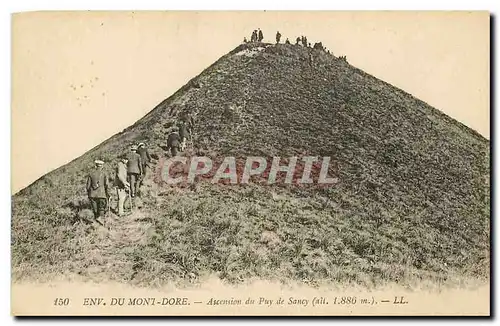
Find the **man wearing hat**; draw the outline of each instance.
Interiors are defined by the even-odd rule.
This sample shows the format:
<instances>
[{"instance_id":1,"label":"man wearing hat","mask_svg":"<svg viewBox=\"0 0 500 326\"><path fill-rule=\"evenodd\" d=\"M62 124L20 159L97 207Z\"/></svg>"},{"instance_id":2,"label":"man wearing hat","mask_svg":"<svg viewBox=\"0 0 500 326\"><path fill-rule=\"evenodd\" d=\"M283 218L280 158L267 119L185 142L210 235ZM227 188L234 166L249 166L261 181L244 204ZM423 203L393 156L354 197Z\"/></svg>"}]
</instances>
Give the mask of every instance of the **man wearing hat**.
<instances>
[{"instance_id":1,"label":"man wearing hat","mask_svg":"<svg viewBox=\"0 0 500 326\"><path fill-rule=\"evenodd\" d=\"M124 204L126 197L126 193L130 190L130 185L127 179L127 165L128 161L126 157L122 156L117 164L115 180L115 185L117 190L118 204L117 210L118 212L118 216L124 216Z\"/></svg>"},{"instance_id":2,"label":"man wearing hat","mask_svg":"<svg viewBox=\"0 0 500 326\"><path fill-rule=\"evenodd\" d=\"M104 162L101 160L94 160L95 168L89 175L87 179L86 189L96 220L100 217L105 215L108 203L109 193L108 177L103 168Z\"/></svg>"},{"instance_id":3,"label":"man wearing hat","mask_svg":"<svg viewBox=\"0 0 500 326\"><path fill-rule=\"evenodd\" d=\"M130 195L132 198L136 196L139 181L141 176L143 173L141 156L137 152L137 147L133 144L130 151L127 156L127 173L128 181L130 185Z\"/></svg>"}]
</instances>

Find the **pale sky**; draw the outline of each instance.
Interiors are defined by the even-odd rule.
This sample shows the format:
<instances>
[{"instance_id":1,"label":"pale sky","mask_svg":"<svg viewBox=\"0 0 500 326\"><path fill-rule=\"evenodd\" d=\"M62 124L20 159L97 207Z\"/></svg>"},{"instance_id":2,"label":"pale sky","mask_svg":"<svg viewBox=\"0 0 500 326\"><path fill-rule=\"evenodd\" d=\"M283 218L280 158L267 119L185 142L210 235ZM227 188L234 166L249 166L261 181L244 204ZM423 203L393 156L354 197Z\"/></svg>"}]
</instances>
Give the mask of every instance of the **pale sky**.
<instances>
[{"instance_id":1,"label":"pale sky","mask_svg":"<svg viewBox=\"0 0 500 326\"><path fill-rule=\"evenodd\" d=\"M474 129L489 139L489 14L485 12L278 12L81 12L18 13L12 19L12 193L17 192L44 174L70 161L132 124L219 58L240 44L245 36L249 38L252 30L261 27L266 41L274 42L276 30L281 31L283 43L287 36L293 44L297 36L306 35L311 43L321 41L335 55L346 55L349 63L408 92Z\"/></svg>"}]
</instances>

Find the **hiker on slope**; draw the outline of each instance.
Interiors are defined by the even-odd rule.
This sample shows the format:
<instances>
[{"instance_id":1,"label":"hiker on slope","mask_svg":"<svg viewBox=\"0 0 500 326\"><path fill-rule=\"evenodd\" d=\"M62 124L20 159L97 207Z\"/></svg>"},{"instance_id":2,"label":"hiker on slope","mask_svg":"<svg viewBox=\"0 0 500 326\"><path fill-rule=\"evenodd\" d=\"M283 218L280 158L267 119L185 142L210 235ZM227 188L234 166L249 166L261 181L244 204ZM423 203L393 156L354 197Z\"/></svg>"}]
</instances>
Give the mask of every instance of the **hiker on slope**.
<instances>
[{"instance_id":1,"label":"hiker on slope","mask_svg":"<svg viewBox=\"0 0 500 326\"><path fill-rule=\"evenodd\" d=\"M189 133L187 124L184 121L179 127L180 146L180 150L183 151L185 150L187 138L188 138Z\"/></svg>"},{"instance_id":2,"label":"hiker on slope","mask_svg":"<svg viewBox=\"0 0 500 326\"><path fill-rule=\"evenodd\" d=\"M279 43L281 38L281 35L279 31L277 31L276 36L276 43Z\"/></svg>"},{"instance_id":3,"label":"hiker on slope","mask_svg":"<svg viewBox=\"0 0 500 326\"><path fill-rule=\"evenodd\" d=\"M87 177L86 189L96 221L100 217L105 215L109 202L110 195L109 194L108 176L103 169L104 162L101 160L94 160L95 168Z\"/></svg>"},{"instance_id":4,"label":"hiker on slope","mask_svg":"<svg viewBox=\"0 0 500 326\"><path fill-rule=\"evenodd\" d=\"M174 127L172 131L169 135L167 139L167 151L170 150L172 155L172 156L176 156L180 148L180 136L176 127Z\"/></svg>"},{"instance_id":5,"label":"hiker on slope","mask_svg":"<svg viewBox=\"0 0 500 326\"><path fill-rule=\"evenodd\" d=\"M130 190L130 185L127 179L127 165L128 159L124 156L122 156L119 161L116 168L115 184L117 191L118 201L117 208L117 212L120 217L124 215L124 205L127 194Z\"/></svg>"},{"instance_id":6,"label":"hiker on slope","mask_svg":"<svg viewBox=\"0 0 500 326\"><path fill-rule=\"evenodd\" d=\"M314 63L314 59L312 54L309 50L308 57L309 63L312 67Z\"/></svg>"},{"instance_id":7,"label":"hiker on slope","mask_svg":"<svg viewBox=\"0 0 500 326\"><path fill-rule=\"evenodd\" d=\"M146 177L147 171L147 170L151 168L151 165L152 159L148 150L145 144L145 143L142 142L138 144L137 151L141 158L142 168L143 173L141 179L141 184L145 177Z\"/></svg>"},{"instance_id":8,"label":"hiker on slope","mask_svg":"<svg viewBox=\"0 0 500 326\"><path fill-rule=\"evenodd\" d=\"M141 176L143 175L142 164L141 156L137 152L137 147L133 145L130 152L128 153L127 158L128 162L127 163L127 175L128 181L130 185L130 195L133 199L136 196Z\"/></svg>"},{"instance_id":9,"label":"hiker on slope","mask_svg":"<svg viewBox=\"0 0 500 326\"><path fill-rule=\"evenodd\" d=\"M194 130L195 123L195 119L193 115L192 114L189 118L188 125L189 123L189 133L190 131L191 135Z\"/></svg>"}]
</instances>

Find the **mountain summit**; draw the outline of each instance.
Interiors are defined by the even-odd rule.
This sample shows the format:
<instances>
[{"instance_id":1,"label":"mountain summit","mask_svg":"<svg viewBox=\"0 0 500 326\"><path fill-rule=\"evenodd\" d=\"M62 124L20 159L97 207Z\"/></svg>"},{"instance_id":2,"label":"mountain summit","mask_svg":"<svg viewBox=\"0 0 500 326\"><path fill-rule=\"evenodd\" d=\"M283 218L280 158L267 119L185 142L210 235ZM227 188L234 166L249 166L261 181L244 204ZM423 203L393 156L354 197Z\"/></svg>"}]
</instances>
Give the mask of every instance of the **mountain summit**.
<instances>
[{"instance_id":1,"label":"mountain summit","mask_svg":"<svg viewBox=\"0 0 500 326\"><path fill-rule=\"evenodd\" d=\"M309 283L326 281L341 283L353 282L370 286L388 282L409 283L420 280L442 282L456 279L489 277L490 211L490 143L479 134L409 94L354 67L345 60L319 49L287 44L247 43L239 46L221 58L134 124L71 162L49 173L12 197L12 264L14 280L53 278L62 275L79 275L85 279L108 280L151 285L173 280L193 282L213 273L231 283L253 278L296 280ZM88 210L84 181L96 158L104 160L108 173L113 176L118 156L126 152L132 143L145 142L160 162L170 155L163 150L170 126L187 117L194 122L192 141L182 156L205 155L213 158L258 156L269 157L314 156L331 158L338 182L332 187L267 186L256 184L229 186L202 182L189 187L166 186L160 183L158 167L145 181L132 215L119 219L111 213L103 226L88 223L82 212Z\"/></svg>"}]
</instances>

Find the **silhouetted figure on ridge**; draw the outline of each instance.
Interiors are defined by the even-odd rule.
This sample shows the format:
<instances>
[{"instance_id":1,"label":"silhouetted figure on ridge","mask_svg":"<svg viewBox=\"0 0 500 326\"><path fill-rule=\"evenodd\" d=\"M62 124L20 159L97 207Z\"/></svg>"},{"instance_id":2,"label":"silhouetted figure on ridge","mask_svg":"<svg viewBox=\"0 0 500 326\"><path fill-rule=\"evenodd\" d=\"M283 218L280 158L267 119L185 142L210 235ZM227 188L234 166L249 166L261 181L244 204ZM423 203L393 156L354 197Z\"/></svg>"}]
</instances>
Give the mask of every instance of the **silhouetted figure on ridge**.
<instances>
[{"instance_id":1,"label":"silhouetted figure on ridge","mask_svg":"<svg viewBox=\"0 0 500 326\"><path fill-rule=\"evenodd\" d=\"M322 42L318 42L314 44L313 49L320 50L324 50L324 48L322 44Z\"/></svg>"},{"instance_id":2,"label":"silhouetted figure on ridge","mask_svg":"<svg viewBox=\"0 0 500 326\"><path fill-rule=\"evenodd\" d=\"M289 46L290 42L288 38L287 38L285 42L285 44L288 44Z\"/></svg>"},{"instance_id":3,"label":"silhouetted figure on ridge","mask_svg":"<svg viewBox=\"0 0 500 326\"><path fill-rule=\"evenodd\" d=\"M302 38L298 37L297 36L296 43L295 45L299 45L300 41L301 43L301 39Z\"/></svg>"},{"instance_id":4,"label":"silhouetted figure on ridge","mask_svg":"<svg viewBox=\"0 0 500 326\"><path fill-rule=\"evenodd\" d=\"M279 31L277 31L276 36L276 43L279 43L281 38L281 35Z\"/></svg>"},{"instance_id":5,"label":"silhouetted figure on ridge","mask_svg":"<svg viewBox=\"0 0 500 326\"><path fill-rule=\"evenodd\" d=\"M252 42L256 42L257 40L257 30L255 30L252 32L251 41Z\"/></svg>"},{"instance_id":6,"label":"silhouetted figure on ridge","mask_svg":"<svg viewBox=\"0 0 500 326\"><path fill-rule=\"evenodd\" d=\"M309 46L308 45L307 38L308 37L304 36L302 38L302 45L305 47Z\"/></svg>"},{"instance_id":7,"label":"silhouetted figure on ridge","mask_svg":"<svg viewBox=\"0 0 500 326\"><path fill-rule=\"evenodd\" d=\"M261 30L260 29L259 27L258 32L258 42L262 42L263 38L263 34Z\"/></svg>"}]
</instances>

